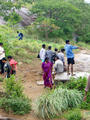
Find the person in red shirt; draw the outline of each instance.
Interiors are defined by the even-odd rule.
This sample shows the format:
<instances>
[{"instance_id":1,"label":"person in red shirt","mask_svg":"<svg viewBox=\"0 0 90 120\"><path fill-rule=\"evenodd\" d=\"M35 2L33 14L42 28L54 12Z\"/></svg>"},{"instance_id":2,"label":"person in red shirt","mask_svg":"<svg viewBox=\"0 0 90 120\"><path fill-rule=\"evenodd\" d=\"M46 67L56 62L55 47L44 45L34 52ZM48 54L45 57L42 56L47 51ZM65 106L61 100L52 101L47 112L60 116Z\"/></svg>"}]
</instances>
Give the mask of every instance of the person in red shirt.
<instances>
[{"instance_id":1,"label":"person in red shirt","mask_svg":"<svg viewBox=\"0 0 90 120\"><path fill-rule=\"evenodd\" d=\"M14 74L15 76L17 68L17 63L18 65L17 61L14 60L12 56L8 56L8 58L11 68L11 74Z\"/></svg>"}]
</instances>

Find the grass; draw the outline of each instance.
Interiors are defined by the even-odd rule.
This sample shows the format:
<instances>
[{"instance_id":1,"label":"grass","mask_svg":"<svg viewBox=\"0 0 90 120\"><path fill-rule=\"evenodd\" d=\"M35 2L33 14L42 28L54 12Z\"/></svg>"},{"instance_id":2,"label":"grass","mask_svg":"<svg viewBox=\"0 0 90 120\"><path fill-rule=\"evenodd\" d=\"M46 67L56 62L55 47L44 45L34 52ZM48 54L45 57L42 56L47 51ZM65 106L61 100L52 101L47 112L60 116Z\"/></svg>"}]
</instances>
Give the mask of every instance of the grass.
<instances>
[{"instance_id":1,"label":"grass","mask_svg":"<svg viewBox=\"0 0 90 120\"><path fill-rule=\"evenodd\" d=\"M79 91L75 90L62 89L61 87L60 87L56 89L51 91L52 92L50 92L46 94L41 96L38 100L36 104L35 110L37 115L42 118L45 119L49 119L53 118L57 116L60 116L62 113L70 108L70 109L76 107L82 102L82 98L83 98L81 93Z\"/></svg>"}]
</instances>

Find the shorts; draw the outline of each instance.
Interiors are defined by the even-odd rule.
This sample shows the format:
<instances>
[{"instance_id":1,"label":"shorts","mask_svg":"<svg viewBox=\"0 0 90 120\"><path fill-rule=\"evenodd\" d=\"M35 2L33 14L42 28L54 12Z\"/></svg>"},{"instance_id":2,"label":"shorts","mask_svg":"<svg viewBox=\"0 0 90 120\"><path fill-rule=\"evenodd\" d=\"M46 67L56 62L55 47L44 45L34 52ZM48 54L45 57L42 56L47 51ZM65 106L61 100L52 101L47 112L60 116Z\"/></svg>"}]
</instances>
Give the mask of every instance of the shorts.
<instances>
[{"instance_id":1,"label":"shorts","mask_svg":"<svg viewBox=\"0 0 90 120\"><path fill-rule=\"evenodd\" d=\"M68 58L67 61L68 64L73 64L71 65L75 64L74 58Z\"/></svg>"}]
</instances>

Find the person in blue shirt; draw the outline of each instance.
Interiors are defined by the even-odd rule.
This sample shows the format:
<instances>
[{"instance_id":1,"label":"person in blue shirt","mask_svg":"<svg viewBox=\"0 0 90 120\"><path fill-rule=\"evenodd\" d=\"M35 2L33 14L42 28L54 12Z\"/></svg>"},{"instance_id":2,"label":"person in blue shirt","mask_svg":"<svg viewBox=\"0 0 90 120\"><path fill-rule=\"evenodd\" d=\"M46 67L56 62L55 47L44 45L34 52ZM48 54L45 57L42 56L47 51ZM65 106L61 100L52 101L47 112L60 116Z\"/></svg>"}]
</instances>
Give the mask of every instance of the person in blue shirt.
<instances>
[{"instance_id":1,"label":"person in blue shirt","mask_svg":"<svg viewBox=\"0 0 90 120\"><path fill-rule=\"evenodd\" d=\"M67 61L68 64L67 69L67 74L70 75L69 70L71 64L71 75L73 76L74 75L73 72L73 64L75 64L74 57L73 49L79 49L79 47L73 46L71 45L69 40L66 40L65 51L66 51Z\"/></svg>"},{"instance_id":2,"label":"person in blue shirt","mask_svg":"<svg viewBox=\"0 0 90 120\"><path fill-rule=\"evenodd\" d=\"M18 36L16 36L20 38L18 39L21 40L23 39L23 33L19 33L19 31L17 31Z\"/></svg>"}]
</instances>

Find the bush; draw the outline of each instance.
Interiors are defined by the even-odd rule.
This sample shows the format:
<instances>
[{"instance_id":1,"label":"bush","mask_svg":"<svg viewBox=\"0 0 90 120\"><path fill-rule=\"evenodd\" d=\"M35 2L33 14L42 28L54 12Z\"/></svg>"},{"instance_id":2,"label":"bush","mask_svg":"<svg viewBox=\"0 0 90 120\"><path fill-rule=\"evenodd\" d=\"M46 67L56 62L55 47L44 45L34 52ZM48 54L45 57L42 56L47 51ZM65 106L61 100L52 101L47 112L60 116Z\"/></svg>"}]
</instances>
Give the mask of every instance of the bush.
<instances>
[{"instance_id":1,"label":"bush","mask_svg":"<svg viewBox=\"0 0 90 120\"><path fill-rule=\"evenodd\" d=\"M15 80L15 76L11 76L10 78L4 80L4 88L5 92L7 95L7 96L11 97L9 96L18 97L22 97L23 95L23 88L20 80L15 81L17 80Z\"/></svg>"},{"instance_id":2,"label":"bush","mask_svg":"<svg viewBox=\"0 0 90 120\"><path fill-rule=\"evenodd\" d=\"M81 78L83 77L78 77L80 78L71 78L71 81L66 83L66 87L69 89L76 89L80 91L84 91L86 86L87 80L87 78L85 77Z\"/></svg>"},{"instance_id":3,"label":"bush","mask_svg":"<svg viewBox=\"0 0 90 120\"><path fill-rule=\"evenodd\" d=\"M67 116L66 115L67 120L82 120L82 118L80 110L74 110L73 112L71 111L69 112Z\"/></svg>"},{"instance_id":4,"label":"bush","mask_svg":"<svg viewBox=\"0 0 90 120\"><path fill-rule=\"evenodd\" d=\"M61 113L69 108L77 107L80 103L81 104L83 97L81 93L79 91L75 90L71 90L63 89L59 87L59 88L56 89L47 94L42 96L38 99L36 109L35 107L36 113L39 117L45 118L43 119L48 119L52 118L56 116L59 116Z\"/></svg>"},{"instance_id":5,"label":"bush","mask_svg":"<svg viewBox=\"0 0 90 120\"><path fill-rule=\"evenodd\" d=\"M16 114L24 114L29 113L31 109L30 100L26 98L18 97L12 97L8 98L4 97L5 98L1 98L0 101L0 107L6 111L8 111L6 112L12 111Z\"/></svg>"},{"instance_id":6,"label":"bush","mask_svg":"<svg viewBox=\"0 0 90 120\"><path fill-rule=\"evenodd\" d=\"M29 112L31 109L31 103L30 105L31 101L32 100L30 100L24 96L23 92L23 88L21 82L22 81L17 80L16 82L15 77L16 76L10 76L12 77L4 80L4 84L5 96L0 99L0 108L1 108L8 112L11 111L12 111L16 114L22 114L29 113Z\"/></svg>"}]
</instances>

